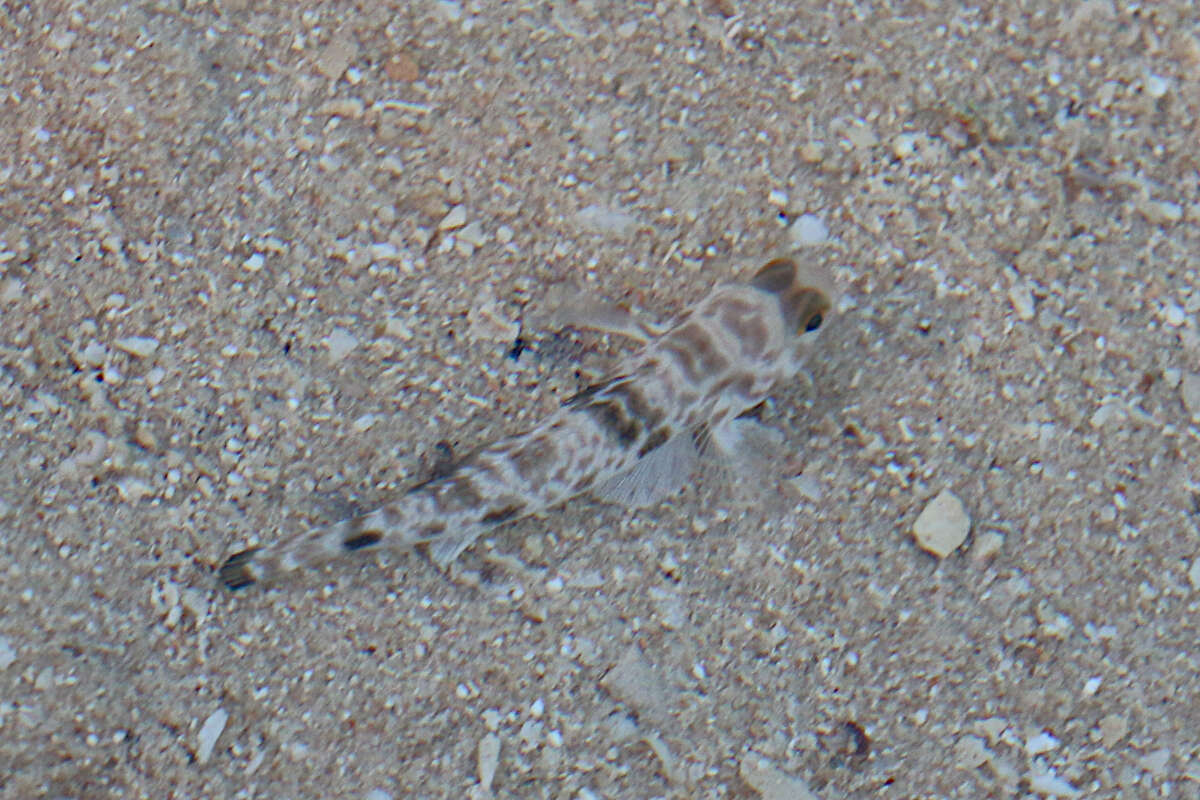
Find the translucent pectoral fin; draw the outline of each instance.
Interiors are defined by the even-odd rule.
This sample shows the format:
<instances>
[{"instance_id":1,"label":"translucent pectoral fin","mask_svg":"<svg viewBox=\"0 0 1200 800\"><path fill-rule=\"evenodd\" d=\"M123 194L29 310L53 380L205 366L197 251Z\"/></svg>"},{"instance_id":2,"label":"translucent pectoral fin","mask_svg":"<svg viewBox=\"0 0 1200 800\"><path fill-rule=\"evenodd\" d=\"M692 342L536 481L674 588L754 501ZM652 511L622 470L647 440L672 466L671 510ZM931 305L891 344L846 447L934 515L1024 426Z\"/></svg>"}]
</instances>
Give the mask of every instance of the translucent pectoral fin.
<instances>
[{"instance_id":1,"label":"translucent pectoral fin","mask_svg":"<svg viewBox=\"0 0 1200 800\"><path fill-rule=\"evenodd\" d=\"M725 421L709 430L708 445L718 457L737 464L770 466L777 467L787 460L788 452L784 436L780 431L749 417L737 417Z\"/></svg>"},{"instance_id":2,"label":"translucent pectoral fin","mask_svg":"<svg viewBox=\"0 0 1200 800\"><path fill-rule=\"evenodd\" d=\"M599 499L632 508L642 508L654 505L678 491L684 486L694 469L698 459L698 453L691 433L684 432L674 436L659 447L643 456L633 467L593 488L593 494Z\"/></svg>"},{"instance_id":3,"label":"translucent pectoral fin","mask_svg":"<svg viewBox=\"0 0 1200 800\"><path fill-rule=\"evenodd\" d=\"M738 502L761 508L773 508L786 498L780 490L784 481L797 473L800 468L799 456L789 444L782 432L751 418L741 417L722 422L711 430L704 454L705 469L720 473L721 482Z\"/></svg>"}]
</instances>

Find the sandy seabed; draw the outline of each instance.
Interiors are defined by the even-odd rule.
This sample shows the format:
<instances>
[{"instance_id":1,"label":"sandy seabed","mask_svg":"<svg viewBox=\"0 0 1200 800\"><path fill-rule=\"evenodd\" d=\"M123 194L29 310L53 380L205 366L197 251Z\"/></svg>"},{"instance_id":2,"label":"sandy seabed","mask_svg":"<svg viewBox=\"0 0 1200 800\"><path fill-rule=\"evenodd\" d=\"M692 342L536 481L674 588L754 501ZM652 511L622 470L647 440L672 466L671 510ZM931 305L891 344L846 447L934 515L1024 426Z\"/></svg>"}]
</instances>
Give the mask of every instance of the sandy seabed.
<instances>
[{"instance_id":1,"label":"sandy seabed","mask_svg":"<svg viewBox=\"0 0 1200 800\"><path fill-rule=\"evenodd\" d=\"M763 798L1200 798L1200 289L1197 285L1200 14L1188 3L865 3L747 2L215 2L0 3L0 765L4 797ZM640 513L584 500L481 541L444 575L421 552L346 560L273 587L230 594L213 574L227 554L374 506L430 473L446 449L462 452L530 425L609 364L618 341L546 329L547 299L558 285L666 321L719 282L742 277L782 246L834 276L842 293L815 360L761 412L795 452L766 482L706 469L677 497Z\"/></svg>"}]
</instances>

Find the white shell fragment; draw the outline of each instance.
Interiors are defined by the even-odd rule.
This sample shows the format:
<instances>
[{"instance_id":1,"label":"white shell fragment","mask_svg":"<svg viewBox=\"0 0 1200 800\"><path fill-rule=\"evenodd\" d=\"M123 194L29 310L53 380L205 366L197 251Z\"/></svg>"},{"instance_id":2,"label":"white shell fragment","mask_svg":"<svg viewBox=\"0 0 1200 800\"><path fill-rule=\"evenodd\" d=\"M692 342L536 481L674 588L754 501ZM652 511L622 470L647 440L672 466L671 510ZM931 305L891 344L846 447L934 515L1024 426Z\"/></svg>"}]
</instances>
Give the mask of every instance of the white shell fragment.
<instances>
[{"instance_id":1,"label":"white shell fragment","mask_svg":"<svg viewBox=\"0 0 1200 800\"><path fill-rule=\"evenodd\" d=\"M792 243L797 246L816 246L827 241L829 233L827 226L821 218L813 214L802 214L788 227L788 235Z\"/></svg>"},{"instance_id":2,"label":"white shell fragment","mask_svg":"<svg viewBox=\"0 0 1200 800\"><path fill-rule=\"evenodd\" d=\"M1189 373L1183 377L1180 388L1183 403L1189 414L1192 422L1200 424L1200 373Z\"/></svg>"},{"instance_id":3,"label":"white shell fragment","mask_svg":"<svg viewBox=\"0 0 1200 800\"><path fill-rule=\"evenodd\" d=\"M17 656L17 652L7 637L0 636L0 670L6 669L16 661Z\"/></svg>"},{"instance_id":4,"label":"white shell fragment","mask_svg":"<svg viewBox=\"0 0 1200 800\"><path fill-rule=\"evenodd\" d=\"M816 796L802 779L788 775L777 768L759 754L750 751L739 762L739 776L765 800L818 800Z\"/></svg>"},{"instance_id":5,"label":"white shell fragment","mask_svg":"<svg viewBox=\"0 0 1200 800\"><path fill-rule=\"evenodd\" d=\"M631 232L638 223L637 218L626 212L611 209L598 205L592 204L576 212L576 223L580 229L587 233L598 234L612 234L623 235Z\"/></svg>"},{"instance_id":6,"label":"white shell fragment","mask_svg":"<svg viewBox=\"0 0 1200 800\"><path fill-rule=\"evenodd\" d=\"M228 712L219 708L210 715L202 725L198 738L198 744L195 754L198 763L203 764L209 760L213 752L216 742L223 731L229 718Z\"/></svg>"},{"instance_id":7,"label":"white shell fragment","mask_svg":"<svg viewBox=\"0 0 1200 800\"><path fill-rule=\"evenodd\" d=\"M467 214L465 207L461 205L455 205L438 224L438 228L443 231L461 228L466 224Z\"/></svg>"},{"instance_id":8,"label":"white shell fragment","mask_svg":"<svg viewBox=\"0 0 1200 800\"><path fill-rule=\"evenodd\" d=\"M1009 290L1008 295L1015 313L1023 321L1029 321L1033 319L1035 312L1035 301L1029 285L1024 280L1014 284Z\"/></svg>"},{"instance_id":9,"label":"white shell fragment","mask_svg":"<svg viewBox=\"0 0 1200 800\"><path fill-rule=\"evenodd\" d=\"M669 700L670 692L660 673L650 664L637 646L633 645L623 655L619 661L601 680L601 686L617 699L625 703L642 716L657 721L669 719Z\"/></svg>"},{"instance_id":10,"label":"white shell fragment","mask_svg":"<svg viewBox=\"0 0 1200 800\"><path fill-rule=\"evenodd\" d=\"M478 785L485 790L490 790L498 767L501 744L499 737L494 734L490 733L481 738L478 745L477 757Z\"/></svg>"},{"instance_id":11,"label":"white shell fragment","mask_svg":"<svg viewBox=\"0 0 1200 800\"><path fill-rule=\"evenodd\" d=\"M912 531L917 544L924 550L940 558L946 557L965 542L970 526L970 520L960 499L948 490L942 490L925 508L914 523Z\"/></svg>"},{"instance_id":12,"label":"white shell fragment","mask_svg":"<svg viewBox=\"0 0 1200 800\"><path fill-rule=\"evenodd\" d=\"M1080 796L1081 792L1072 785L1052 772L1035 775L1030 779L1030 787L1034 792L1043 796L1051 796L1059 798L1067 798Z\"/></svg>"},{"instance_id":13,"label":"white shell fragment","mask_svg":"<svg viewBox=\"0 0 1200 800\"><path fill-rule=\"evenodd\" d=\"M330 361L336 363L343 359L358 346L358 340L347 331L341 328L334 328L330 335L321 340L329 352Z\"/></svg>"},{"instance_id":14,"label":"white shell fragment","mask_svg":"<svg viewBox=\"0 0 1200 800\"><path fill-rule=\"evenodd\" d=\"M156 338L132 336L115 340L113 344L117 349L137 358L146 358L151 356L155 353L159 346L159 342Z\"/></svg>"}]
</instances>

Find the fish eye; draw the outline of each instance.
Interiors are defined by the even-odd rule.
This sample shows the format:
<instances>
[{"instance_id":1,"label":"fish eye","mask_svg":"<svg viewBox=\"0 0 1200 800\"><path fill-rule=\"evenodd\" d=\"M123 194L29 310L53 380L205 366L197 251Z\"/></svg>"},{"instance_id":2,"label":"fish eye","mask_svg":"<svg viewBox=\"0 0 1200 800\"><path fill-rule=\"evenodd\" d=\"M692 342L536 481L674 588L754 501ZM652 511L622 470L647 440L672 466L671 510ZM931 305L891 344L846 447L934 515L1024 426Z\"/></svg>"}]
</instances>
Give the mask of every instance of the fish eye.
<instances>
[{"instance_id":1,"label":"fish eye","mask_svg":"<svg viewBox=\"0 0 1200 800\"><path fill-rule=\"evenodd\" d=\"M816 331L823 323L823 318L822 314L818 313L809 318L804 328L805 333Z\"/></svg>"}]
</instances>

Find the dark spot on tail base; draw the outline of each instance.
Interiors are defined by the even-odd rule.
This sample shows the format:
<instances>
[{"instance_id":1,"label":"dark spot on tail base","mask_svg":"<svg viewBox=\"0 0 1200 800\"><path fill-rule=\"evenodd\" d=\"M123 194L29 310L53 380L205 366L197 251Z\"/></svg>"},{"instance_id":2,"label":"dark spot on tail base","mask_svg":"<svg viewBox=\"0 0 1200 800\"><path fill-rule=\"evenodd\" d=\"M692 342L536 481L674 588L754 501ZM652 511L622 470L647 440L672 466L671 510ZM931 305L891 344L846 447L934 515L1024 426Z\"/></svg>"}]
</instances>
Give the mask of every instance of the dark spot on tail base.
<instances>
[{"instance_id":1,"label":"dark spot on tail base","mask_svg":"<svg viewBox=\"0 0 1200 800\"><path fill-rule=\"evenodd\" d=\"M343 543L343 548L347 551L354 551L377 544L383 537L380 532L369 531L347 539Z\"/></svg>"},{"instance_id":2,"label":"dark spot on tail base","mask_svg":"<svg viewBox=\"0 0 1200 800\"><path fill-rule=\"evenodd\" d=\"M250 574L248 567L254 556L261 548L254 547L239 552L229 557L219 570L219 579L229 590L234 591L244 588L255 583L256 579Z\"/></svg>"},{"instance_id":3,"label":"dark spot on tail base","mask_svg":"<svg viewBox=\"0 0 1200 800\"><path fill-rule=\"evenodd\" d=\"M513 519L522 509L522 505L513 504L484 514L480 519L480 524L499 524Z\"/></svg>"}]
</instances>

